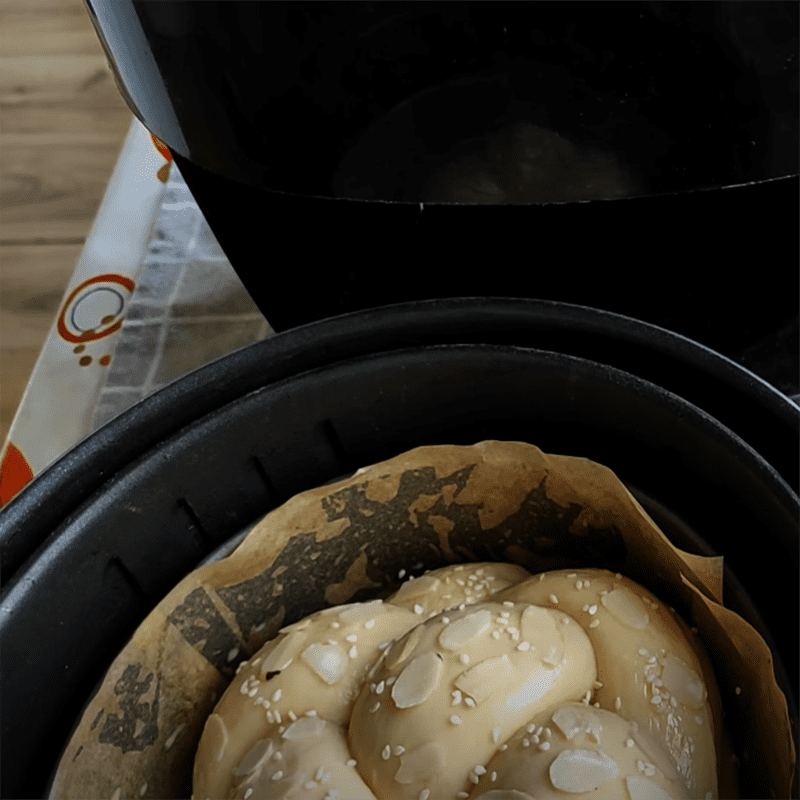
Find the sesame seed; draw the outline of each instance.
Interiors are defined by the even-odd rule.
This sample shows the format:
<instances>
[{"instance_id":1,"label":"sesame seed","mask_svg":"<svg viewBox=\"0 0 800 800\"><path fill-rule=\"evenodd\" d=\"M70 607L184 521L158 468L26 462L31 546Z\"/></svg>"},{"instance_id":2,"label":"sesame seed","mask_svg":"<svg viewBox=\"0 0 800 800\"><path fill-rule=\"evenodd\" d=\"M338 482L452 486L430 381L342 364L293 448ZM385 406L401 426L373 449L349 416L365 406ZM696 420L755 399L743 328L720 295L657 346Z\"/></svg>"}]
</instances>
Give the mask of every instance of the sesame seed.
<instances>
[{"instance_id":1,"label":"sesame seed","mask_svg":"<svg viewBox=\"0 0 800 800\"><path fill-rule=\"evenodd\" d=\"M514 605L515 604L511 601L503 601L503 606L508 607L513 607Z\"/></svg>"},{"instance_id":2,"label":"sesame seed","mask_svg":"<svg viewBox=\"0 0 800 800\"><path fill-rule=\"evenodd\" d=\"M501 613L500 611L500 616L505 619L509 619L510 615L510 612L506 611L502 611Z\"/></svg>"},{"instance_id":3,"label":"sesame seed","mask_svg":"<svg viewBox=\"0 0 800 800\"><path fill-rule=\"evenodd\" d=\"M531 741L527 738L523 738L522 741L522 746L525 747L529 747L531 743Z\"/></svg>"},{"instance_id":4,"label":"sesame seed","mask_svg":"<svg viewBox=\"0 0 800 800\"><path fill-rule=\"evenodd\" d=\"M401 569L398 573L398 579L402 579L406 575L406 571L405 569Z\"/></svg>"},{"instance_id":5,"label":"sesame seed","mask_svg":"<svg viewBox=\"0 0 800 800\"><path fill-rule=\"evenodd\" d=\"M453 701L451 705L455 706L461 703L462 697L460 690L454 690L451 694L453 698Z\"/></svg>"},{"instance_id":6,"label":"sesame seed","mask_svg":"<svg viewBox=\"0 0 800 800\"><path fill-rule=\"evenodd\" d=\"M405 750L404 746L400 745L398 745L393 748L393 754L396 756L402 755L405 751Z\"/></svg>"},{"instance_id":7,"label":"sesame seed","mask_svg":"<svg viewBox=\"0 0 800 800\"><path fill-rule=\"evenodd\" d=\"M318 785L316 781L310 780L312 781L308 781L304 784L304 788L309 790L317 787Z\"/></svg>"},{"instance_id":8,"label":"sesame seed","mask_svg":"<svg viewBox=\"0 0 800 800\"><path fill-rule=\"evenodd\" d=\"M468 798L469 794L468 793L463 791L459 791L456 796L461 799Z\"/></svg>"},{"instance_id":9,"label":"sesame seed","mask_svg":"<svg viewBox=\"0 0 800 800\"><path fill-rule=\"evenodd\" d=\"M500 729L496 728L494 728L492 734L492 740L495 744L499 741L500 733Z\"/></svg>"},{"instance_id":10,"label":"sesame seed","mask_svg":"<svg viewBox=\"0 0 800 800\"><path fill-rule=\"evenodd\" d=\"M651 698L650 703L654 705L658 705L661 703L661 699L659 694L656 694Z\"/></svg>"},{"instance_id":11,"label":"sesame seed","mask_svg":"<svg viewBox=\"0 0 800 800\"><path fill-rule=\"evenodd\" d=\"M595 619L589 624L588 628L595 628L600 625L600 621L599 619Z\"/></svg>"},{"instance_id":12,"label":"sesame seed","mask_svg":"<svg viewBox=\"0 0 800 800\"><path fill-rule=\"evenodd\" d=\"M464 653L463 653L459 656L459 660L462 664L466 664L465 665L470 663L470 659L468 654Z\"/></svg>"},{"instance_id":13,"label":"sesame seed","mask_svg":"<svg viewBox=\"0 0 800 800\"><path fill-rule=\"evenodd\" d=\"M246 800L251 796L253 792L253 788L251 787L249 788L248 788L244 795L245 800Z\"/></svg>"},{"instance_id":14,"label":"sesame seed","mask_svg":"<svg viewBox=\"0 0 800 800\"><path fill-rule=\"evenodd\" d=\"M315 717L317 716L317 712L314 708L305 712L305 716L308 717Z\"/></svg>"},{"instance_id":15,"label":"sesame seed","mask_svg":"<svg viewBox=\"0 0 800 800\"><path fill-rule=\"evenodd\" d=\"M655 664L658 660L656 656L651 656L648 660L648 664Z\"/></svg>"},{"instance_id":16,"label":"sesame seed","mask_svg":"<svg viewBox=\"0 0 800 800\"><path fill-rule=\"evenodd\" d=\"M465 610L466 606L466 604L462 603L458 606L458 609L462 611Z\"/></svg>"},{"instance_id":17,"label":"sesame seed","mask_svg":"<svg viewBox=\"0 0 800 800\"><path fill-rule=\"evenodd\" d=\"M545 578L546 574L547 573L541 573L539 577L539 581L541 582Z\"/></svg>"},{"instance_id":18,"label":"sesame seed","mask_svg":"<svg viewBox=\"0 0 800 800\"><path fill-rule=\"evenodd\" d=\"M355 646L351 647L348 654L350 658L354 659L358 656L358 652L356 646L354 645Z\"/></svg>"},{"instance_id":19,"label":"sesame seed","mask_svg":"<svg viewBox=\"0 0 800 800\"><path fill-rule=\"evenodd\" d=\"M648 656L650 655L649 651L645 648L641 647L643 648L639 648L638 653L641 656Z\"/></svg>"},{"instance_id":20,"label":"sesame seed","mask_svg":"<svg viewBox=\"0 0 800 800\"><path fill-rule=\"evenodd\" d=\"M391 686L395 683L396 679L396 676L391 676L386 679L386 687Z\"/></svg>"},{"instance_id":21,"label":"sesame seed","mask_svg":"<svg viewBox=\"0 0 800 800\"><path fill-rule=\"evenodd\" d=\"M475 701L470 697L466 697L465 696L464 701L467 706L471 708L475 707Z\"/></svg>"},{"instance_id":22,"label":"sesame seed","mask_svg":"<svg viewBox=\"0 0 800 800\"><path fill-rule=\"evenodd\" d=\"M630 748L634 746L634 741L630 738L626 740L625 746L628 748Z\"/></svg>"},{"instance_id":23,"label":"sesame seed","mask_svg":"<svg viewBox=\"0 0 800 800\"><path fill-rule=\"evenodd\" d=\"M551 744L547 741L543 742L542 742L538 745L538 749L541 751L545 751L549 749Z\"/></svg>"},{"instance_id":24,"label":"sesame seed","mask_svg":"<svg viewBox=\"0 0 800 800\"><path fill-rule=\"evenodd\" d=\"M421 616L424 612L424 609L425 610L423 606L419 604L415 604L413 609L416 614Z\"/></svg>"},{"instance_id":25,"label":"sesame seed","mask_svg":"<svg viewBox=\"0 0 800 800\"><path fill-rule=\"evenodd\" d=\"M367 629L371 629L374 627L375 623L375 619L371 619L364 623L364 627Z\"/></svg>"},{"instance_id":26,"label":"sesame seed","mask_svg":"<svg viewBox=\"0 0 800 800\"><path fill-rule=\"evenodd\" d=\"M324 774L324 768L320 766L317 771L315 775L315 780L320 782Z\"/></svg>"},{"instance_id":27,"label":"sesame seed","mask_svg":"<svg viewBox=\"0 0 800 800\"><path fill-rule=\"evenodd\" d=\"M530 650L531 644L525 640L518 645L516 649L520 651L526 651Z\"/></svg>"},{"instance_id":28,"label":"sesame seed","mask_svg":"<svg viewBox=\"0 0 800 800\"><path fill-rule=\"evenodd\" d=\"M517 628L513 626L509 626L506 630L509 634L513 635L517 633L518 633L518 628Z\"/></svg>"},{"instance_id":29,"label":"sesame seed","mask_svg":"<svg viewBox=\"0 0 800 800\"><path fill-rule=\"evenodd\" d=\"M497 630L496 630L492 632L492 638L496 640L500 638L500 632Z\"/></svg>"},{"instance_id":30,"label":"sesame seed","mask_svg":"<svg viewBox=\"0 0 800 800\"><path fill-rule=\"evenodd\" d=\"M535 733L536 729L536 725L533 723L531 723L526 726L526 732L530 734L531 734Z\"/></svg>"},{"instance_id":31,"label":"sesame seed","mask_svg":"<svg viewBox=\"0 0 800 800\"><path fill-rule=\"evenodd\" d=\"M615 576L617 580L620 580L622 577L623 576L619 573L616 573Z\"/></svg>"},{"instance_id":32,"label":"sesame seed","mask_svg":"<svg viewBox=\"0 0 800 800\"><path fill-rule=\"evenodd\" d=\"M380 702L376 702L370 710L370 713L375 713L380 707Z\"/></svg>"},{"instance_id":33,"label":"sesame seed","mask_svg":"<svg viewBox=\"0 0 800 800\"><path fill-rule=\"evenodd\" d=\"M461 717L457 715L454 715L450 716L449 721L454 725L459 725L463 722L462 721Z\"/></svg>"},{"instance_id":34,"label":"sesame seed","mask_svg":"<svg viewBox=\"0 0 800 800\"><path fill-rule=\"evenodd\" d=\"M297 715L292 711L288 711L288 716L291 721L296 721L297 719Z\"/></svg>"},{"instance_id":35,"label":"sesame seed","mask_svg":"<svg viewBox=\"0 0 800 800\"><path fill-rule=\"evenodd\" d=\"M549 600L554 604L558 604L558 599L556 595L554 594L550 594L549 596Z\"/></svg>"},{"instance_id":36,"label":"sesame seed","mask_svg":"<svg viewBox=\"0 0 800 800\"><path fill-rule=\"evenodd\" d=\"M385 682L383 679L375 688L375 694L380 695L384 691L385 687Z\"/></svg>"},{"instance_id":37,"label":"sesame seed","mask_svg":"<svg viewBox=\"0 0 800 800\"><path fill-rule=\"evenodd\" d=\"M418 796L418 800L427 800L430 796L430 791L427 787L420 792Z\"/></svg>"},{"instance_id":38,"label":"sesame seed","mask_svg":"<svg viewBox=\"0 0 800 800\"><path fill-rule=\"evenodd\" d=\"M588 613L591 615L597 614L596 613L599 607L595 604L591 604L593 605L589 606Z\"/></svg>"},{"instance_id":39,"label":"sesame seed","mask_svg":"<svg viewBox=\"0 0 800 800\"><path fill-rule=\"evenodd\" d=\"M446 616L444 616L441 621L442 621L443 624L449 624L450 620L450 618Z\"/></svg>"},{"instance_id":40,"label":"sesame seed","mask_svg":"<svg viewBox=\"0 0 800 800\"><path fill-rule=\"evenodd\" d=\"M621 707L622 702L620 697L618 696L617 696L614 703L615 707L616 710L619 711Z\"/></svg>"},{"instance_id":41,"label":"sesame seed","mask_svg":"<svg viewBox=\"0 0 800 800\"><path fill-rule=\"evenodd\" d=\"M355 759L351 759L346 762L347 766L351 767L355 767L357 764L356 760Z\"/></svg>"},{"instance_id":42,"label":"sesame seed","mask_svg":"<svg viewBox=\"0 0 800 800\"><path fill-rule=\"evenodd\" d=\"M736 695L740 695L741 693L741 687L737 686L736 685L735 690Z\"/></svg>"},{"instance_id":43,"label":"sesame seed","mask_svg":"<svg viewBox=\"0 0 800 800\"><path fill-rule=\"evenodd\" d=\"M505 618L500 617L496 619L496 622L500 625L507 625L509 621Z\"/></svg>"},{"instance_id":44,"label":"sesame seed","mask_svg":"<svg viewBox=\"0 0 800 800\"><path fill-rule=\"evenodd\" d=\"M603 683L599 681L595 681L594 686L595 689L598 689L603 687Z\"/></svg>"},{"instance_id":45,"label":"sesame seed","mask_svg":"<svg viewBox=\"0 0 800 800\"><path fill-rule=\"evenodd\" d=\"M478 765L474 767L474 771L477 775L481 776L485 774L487 772L486 771L485 767L481 765Z\"/></svg>"},{"instance_id":46,"label":"sesame seed","mask_svg":"<svg viewBox=\"0 0 800 800\"><path fill-rule=\"evenodd\" d=\"M281 700L282 694L282 689L278 689L273 693L272 698L271 698L273 702L277 702Z\"/></svg>"},{"instance_id":47,"label":"sesame seed","mask_svg":"<svg viewBox=\"0 0 800 800\"><path fill-rule=\"evenodd\" d=\"M282 770L278 770L277 772L272 775L271 780L275 781L280 780L283 776L283 772Z\"/></svg>"},{"instance_id":48,"label":"sesame seed","mask_svg":"<svg viewBox=\"0 0 800 800\"><path fill-rule=\"evenodd\" d=\"M504 743L498 749L499 751L503 751L507 750L508 745Z\"/></svg>"},{"instance_id":49,"label":"sesame seed","mask_svg":"<svg viewBox=\"0 0 800 800\"><path fill-rule=\"evenodd\" d=\"M336 629L340 628L341 627L339 622L337 621L332 621L331 624L331 628Z\"/></svg>"},{"instance_id":50,"label":"sesame seed","mask_svg":"<svg viewBox=\"0 0 800 800\"><path fill-rule=\"evenodd\" d=\"M357 642L358 638L356 634L351 634L345 637L345 638L347 642L353 643Z\"/></svg>"},{"instance_id":51,"label":"sesame seed","mask_svg":"<svg viewBox=\"0 0 800 800\"><path fill-rule=\"evenodd\" d=\"M586 579L588 580L584 580L584 588L586 588L590 587L590 580Z\"/></svg>"},{"instance_id":52,"label":"sesame seed","mask_svg":"<svg viewBox=\"0 0 800 800\"><path fill-rule=\"evenodd\" d=\"M575 585L578 590L582 589L583 585L583 582L580 580L578 580Z\"/></svg>"},{"instance_id":53,"label":"sesame seed","mask_svg":"<svg viewBox=\"0 0 800 800\"><path fill-rule=\"evenodd\" d=\"M640 759L636 761L637 770L641 773L644 769L644 762Z\"/></svg>"},{"instance_id":54,"label":"sesame seed","mask_svg":"<svg viewBox=\"0 0 800 800\"><path fill-rule=\"evenodd\" d=\"M473 773L474 774L471 774L469 778L472 783L477 785L479 783L480 779L478 776Z\"/></svg>"},{"instance_id":55,"label":"sesame seed","mask_svg":"<svg viewBox=\"0 0 800 800\"><path fill-rule=\"evenodd\" d=\"M493 770L490 776L490 780L493 782L495 782L497 777L497 772Z\"/></svg>"},{"instance_id":56,"label":"sesame seed","mask_svg":"<svg viewBox=\"0 0 800 800\"><path fill-rule=\"evenodd\" d=\"M570 573L565 576L569 579L574 578L577 576L577 573Z\"/></svg>"},{"instance_id":57,"label":"sesame seed","mask_svg":"<svg viewBox=\"0 0 800 800\"><path fill-rule=\"evenodd\" d=\"M390 745L387 744L383 749L382 753L382 757L384 760L388 760L391 756L391 749Z\"/></svg>"},{"instance_id":58,"label":"sesame seed","mask_svg":"<svg viewBox=\"0 0 800 800\"><path fill-rule=\"evenodd\" d=\"M278 761L282 759L282 754L280 751L276 751L272 756L272 760Z\"/></svg>"}]
</instances>

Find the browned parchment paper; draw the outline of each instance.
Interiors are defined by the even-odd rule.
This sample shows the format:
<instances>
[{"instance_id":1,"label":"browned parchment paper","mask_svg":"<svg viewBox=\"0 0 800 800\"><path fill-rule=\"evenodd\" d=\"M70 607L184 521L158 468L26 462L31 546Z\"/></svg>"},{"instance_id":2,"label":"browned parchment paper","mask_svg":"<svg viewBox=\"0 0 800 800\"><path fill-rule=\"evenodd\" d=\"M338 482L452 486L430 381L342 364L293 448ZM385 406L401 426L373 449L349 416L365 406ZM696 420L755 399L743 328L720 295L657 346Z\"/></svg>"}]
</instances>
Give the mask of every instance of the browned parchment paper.
<instances>
[{"instance_id":1,"label":"browned parchment paper","mask_svg":"<svg viewBox=\"0 0 800 800\"><path fill-rule=\"evenodd\" d=\"M598 567L620 572L648 587L698 628L717 676L727 725L746 726L741 771L758 764L772 797L790 797L796 782L796 749L785 697L774 679L771 653L761 636L743 619L723 606L723 559L693 556L674 547L611 470L586 459L549 455L526 443L488 441L472 446L424 446L360 471L348 480L299 494L266 516L230 557L190 573L150 614L114 662L96 696L88 706L62 758L50 796L59 800L94 798L190 798L194 753L205 721L242 660L247 659L284 626L325 606L387 596L399 587L398 570L416 574L455 562L510 561L536 572L569 567Z\"/></svg>"}]
</instances>

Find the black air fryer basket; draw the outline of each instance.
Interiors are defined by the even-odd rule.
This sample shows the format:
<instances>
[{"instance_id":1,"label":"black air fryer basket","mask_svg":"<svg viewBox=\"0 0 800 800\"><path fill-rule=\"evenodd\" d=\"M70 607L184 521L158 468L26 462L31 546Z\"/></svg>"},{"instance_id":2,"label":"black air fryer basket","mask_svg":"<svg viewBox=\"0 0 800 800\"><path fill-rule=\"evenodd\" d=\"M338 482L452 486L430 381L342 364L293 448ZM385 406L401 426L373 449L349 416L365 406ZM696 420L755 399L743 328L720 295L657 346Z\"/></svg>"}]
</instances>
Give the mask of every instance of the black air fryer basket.
<instances>
[{"instance_id":1,"label":"black air fryer basket","mask_svg":"<svg viewBox=\"0 0 800 800\"><path fill-rule=\"evenodd\" d=\"M423 444L471 444L488 439L527 441L546 452L587 457L611 468L678 547L699 555L725 555L725 603L760 631L776 656L776 673L796 727L798 657L797 628L799 409L764 381L704 347L665 330L602 311L542 301L468 298L402 304L329 319L284 332L199 369L141 402L78 445L33 482L0 515L4 588L0 602L0 653L3 674L2 797L42 797L74 724L107 668L139 624L177 582L215 551L227 552L253 522L295 494ZM742 796L767 796L763 777L740 751ZM728 706L733 741L748 722Z\"/></svg>"}]
</instances>

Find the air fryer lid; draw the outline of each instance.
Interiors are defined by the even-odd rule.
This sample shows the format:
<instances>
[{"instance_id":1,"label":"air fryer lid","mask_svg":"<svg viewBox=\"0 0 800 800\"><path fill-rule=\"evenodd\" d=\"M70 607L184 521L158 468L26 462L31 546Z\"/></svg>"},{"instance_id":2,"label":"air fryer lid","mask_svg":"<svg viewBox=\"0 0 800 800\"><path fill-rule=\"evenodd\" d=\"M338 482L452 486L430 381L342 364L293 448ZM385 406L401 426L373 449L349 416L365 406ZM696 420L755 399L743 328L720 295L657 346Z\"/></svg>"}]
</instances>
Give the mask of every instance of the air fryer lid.
<instances>
[{"instance_id":1,"label":"air fryer lid","mask_svg":"<svg viewBox=\"0 0 800 800\"><path fill-rule=\"evenodd\" d=\"M423 180L464 141L517 122L528 122L616 155L643 179L636 195L737 184L793 174L797 171L797 113L791 98L797 67L797 6L792 3L571 3L354 3L314 4L273 2L169 3L87 0L87 5L124 97L137 117L173 151L212 173L263 188L318 197L353 197L420 202Z\"/></svg>"}]
</instances>

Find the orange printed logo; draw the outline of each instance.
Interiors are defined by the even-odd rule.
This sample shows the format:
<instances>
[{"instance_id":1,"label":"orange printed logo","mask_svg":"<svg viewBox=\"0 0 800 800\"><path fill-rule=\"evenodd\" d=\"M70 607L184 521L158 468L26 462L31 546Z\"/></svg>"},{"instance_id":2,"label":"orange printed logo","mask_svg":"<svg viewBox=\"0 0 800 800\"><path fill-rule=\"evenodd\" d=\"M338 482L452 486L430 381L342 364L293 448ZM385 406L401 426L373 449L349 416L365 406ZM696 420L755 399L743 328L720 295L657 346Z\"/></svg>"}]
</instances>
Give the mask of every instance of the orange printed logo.
<instances>
[{"instance_id":1,"label":"orange printed logo","mask_svg":"<svg viewBox=\"0 0 800 800\"><path fill-rule=\"evenodd\" d=\"M66 341L75 344L82 344L104 338L118 331L121 327L126 306L135 289L135 282L127 277L114 274L106 274L93 277L83 282L69 295L59 316L57 324L58 333Z\"/></svg>"}]
</instances>

